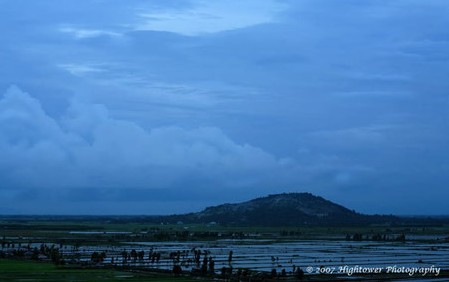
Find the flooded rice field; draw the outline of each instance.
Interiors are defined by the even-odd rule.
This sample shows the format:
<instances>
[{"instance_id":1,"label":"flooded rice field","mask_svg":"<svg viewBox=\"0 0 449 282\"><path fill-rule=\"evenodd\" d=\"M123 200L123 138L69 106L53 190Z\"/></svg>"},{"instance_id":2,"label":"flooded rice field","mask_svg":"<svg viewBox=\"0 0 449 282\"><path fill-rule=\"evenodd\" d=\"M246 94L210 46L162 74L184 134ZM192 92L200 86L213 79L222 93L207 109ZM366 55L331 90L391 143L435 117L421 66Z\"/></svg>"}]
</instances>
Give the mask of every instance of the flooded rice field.
<instances>
[{"instance_id":1,"label":"flooded rice field","mask_svg":"<svg viewBox=\"0 0 449 282\"><path fill-rule=\"evenodd\" d=\"M206 265L209 271L212 263L212 268L217 272L224 268L243 269L249 269L253 271L294 273L300 267L306 275L323 274L339 274L354 277L365 269L376 269L396 271L409 271L416 269L414 275L437 277L436 268L449 270L449 243L425 243L416 241L398 242L359 242L340 240L307 240L279 242L267 240L216 240L214 241L167 242L122 242L118 245L103 246L82 245L78 246L66 245L60 247L61 254L69 261L74 259L78 263L91 263L102 253L102 259L95 262L99 265L111 265L166 270L172 270L175 265L179 265L183 271L195 271ZM427 274L418 273L418 269L427 269ZM42 247L42 243L33 243L31 247Z\"/></svg>"},{"instance_id":2,"label":"flooded rice field","mask_svg":"<svg viewBox=\"0 0 449 282\"><path fill-rule=\"evenodd\" d=\"M344 230L314 227L290 230L274 229L261 230L240 228L236 231L231 228L195 226L154 226L148 227L135 225L125 226L118 225L102 230L98 227L59 230L53 226L42 225L30 230L15 226L9 230L4 229L1 253L1 258L16 258L40 261L45 261L71 268L109 268L133 272L160 273L164 272L172 274L178 273L203 277L212 277L223 280L230 278L239 280L239 273L246 273L247 277L282 277L297 281L301 273L310 280L323 281L330 277L342 281L372 279L376 281L407 281L410 277L420 281L449 281L449 237L446 229L438 227L432 229L399 227L395 229L383 228L349 228L350 233ZM264 278L256 281L272 281Z\"/></svg>"},{"instance_id":3,"label":"flooded rice field","mask_svg":"<svg viewBox=\"0 0 449 282\"><path fill-rule=\"evenodd\" d=\"M162 258L167 258L169 253L179 251L188 253L194 249L203 250L217 262L218 267L228 265L229 252L233 251L232 267L247 268L268 271L274 268L285 268L290 269L294 266L307 267L354 265L370 267L385 267L393 265L410 266L415 266L419 267L437 265L444 268L449 268L449 244L442 244L438 245L409 243L396 243L382 242L376 243L336 241L323 241L304 241L266 244L267 242L247 244L241 244L246 242L236 241L232 244L228 242L205 242L161 243L157 244L149 242L133 243L125 249L129 251L133 249L137 251L146 251L150 248L163 254ZM161 260L168 268L173 264L170 260Z\"/></svg>"}]
</instances>

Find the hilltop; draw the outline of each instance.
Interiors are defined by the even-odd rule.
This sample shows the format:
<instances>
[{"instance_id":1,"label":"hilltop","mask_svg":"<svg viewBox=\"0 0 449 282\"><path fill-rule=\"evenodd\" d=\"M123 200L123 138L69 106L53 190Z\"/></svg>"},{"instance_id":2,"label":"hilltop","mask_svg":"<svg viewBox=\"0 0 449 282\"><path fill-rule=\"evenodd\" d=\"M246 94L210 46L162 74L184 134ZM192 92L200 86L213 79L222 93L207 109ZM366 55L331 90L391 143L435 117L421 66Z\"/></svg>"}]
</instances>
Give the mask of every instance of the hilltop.
<instances>
[{"instance_id":1,"label":"hilltop","mask_svg":"<svg viewBox=\"0 0 449 282\"><path fill-rule=\"evenodd\" d=\"M168 221L182 221L188 223L202 223L215 222L223 224L271 226L316 225L367 224L373 223L388 222L396 220L396 217L390 216L367 215L361 214L325 199L310 193L284 193L263 197L240 203L232 204L224 204L207 208L200 212L182 215L168 216Z\"/></svg>"}]
</instances>

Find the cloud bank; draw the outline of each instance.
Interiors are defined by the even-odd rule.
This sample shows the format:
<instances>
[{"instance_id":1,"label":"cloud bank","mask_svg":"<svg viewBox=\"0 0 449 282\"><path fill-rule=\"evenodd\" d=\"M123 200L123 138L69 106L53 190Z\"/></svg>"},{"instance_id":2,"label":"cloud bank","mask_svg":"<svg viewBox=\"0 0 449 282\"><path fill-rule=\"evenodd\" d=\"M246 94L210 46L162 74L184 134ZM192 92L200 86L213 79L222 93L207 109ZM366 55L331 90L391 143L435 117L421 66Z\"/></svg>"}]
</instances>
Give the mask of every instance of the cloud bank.
<instances>
[{"instance_id":1,"label":"cloud bank","mask_svg":"<svg viewBox=\"0 0 449 282\"><path fill-rule=\"evenodd\" d=\"M218 128L206 127L188 129L174 126L158 127L147 130L132 122L109 117L108 109L103 105L90 105L73 101L60 119L51 118L42 108L39 101L16 87L11 87L0 102L0 167L2 183L1 188L33 188L54 190L68 188L72 189L89 187L159 189L169 188L188 189L194 183L206 182L210 189L219 188L237 188L250 185L265 186L266 174L279 175L281 170L292 170L288 160L280 160L259 148L246 144L237 144Z\"/></svg>"}]
</instances>

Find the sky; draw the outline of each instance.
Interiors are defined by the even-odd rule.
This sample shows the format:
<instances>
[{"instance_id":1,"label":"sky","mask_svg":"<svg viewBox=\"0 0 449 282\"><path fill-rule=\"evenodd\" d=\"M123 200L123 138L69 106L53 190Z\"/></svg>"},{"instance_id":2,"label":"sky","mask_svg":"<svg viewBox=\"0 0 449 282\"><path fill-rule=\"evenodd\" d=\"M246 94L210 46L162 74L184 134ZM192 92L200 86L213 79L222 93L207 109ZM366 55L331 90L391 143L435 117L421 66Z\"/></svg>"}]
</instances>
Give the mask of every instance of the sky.
<instances>
[{"instance_id":1,"label":"sky","mask_svg":"<svg viewBox=\"0 0 449 282\"><path fill-rule=\"evenodd\" d=\"M287 192L309 192L363 213L440 215L449 213L449 26L449 2L445 0L225 0L155 0L143 1L93 0L89 1L61 0L0 0L0 214L168 214L198 211L208 206L229 202L233 203L271 194Z\"/></svg>"}]
</instances>

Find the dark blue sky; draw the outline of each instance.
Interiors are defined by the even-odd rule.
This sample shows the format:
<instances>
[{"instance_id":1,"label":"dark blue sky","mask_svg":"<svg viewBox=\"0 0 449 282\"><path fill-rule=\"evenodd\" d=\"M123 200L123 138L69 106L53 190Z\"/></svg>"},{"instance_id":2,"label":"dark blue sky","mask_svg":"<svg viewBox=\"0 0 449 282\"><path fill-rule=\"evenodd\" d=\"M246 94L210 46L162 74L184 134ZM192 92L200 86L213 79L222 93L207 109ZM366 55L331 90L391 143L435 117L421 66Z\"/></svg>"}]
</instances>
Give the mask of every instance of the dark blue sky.
<instances>
[{"instance_id":1,"label":"dark blue sky","mask_svg":"<svg viewBox=\"0 0 449 282\"><path fill-rule=\"evenodd\" d=\"M117 1L109 0L75 1L34 1L4 0L0 5L0 214L161 214L195 211L214 204L241 201L271 193L292 192L311 192L361 212L395 214L449 214L449 28L449 2L444 0L335 1L329 0L161 1Z\"/></svg>"}]
</instances>

